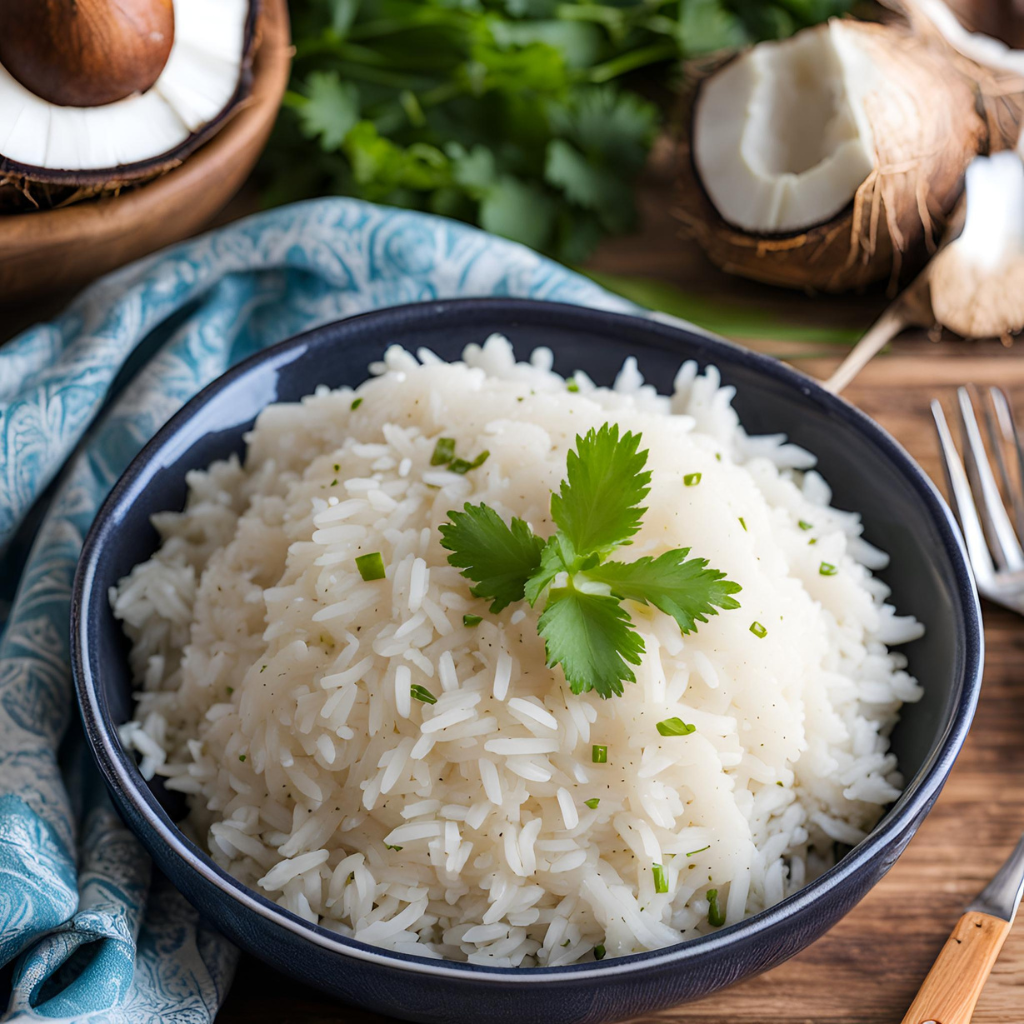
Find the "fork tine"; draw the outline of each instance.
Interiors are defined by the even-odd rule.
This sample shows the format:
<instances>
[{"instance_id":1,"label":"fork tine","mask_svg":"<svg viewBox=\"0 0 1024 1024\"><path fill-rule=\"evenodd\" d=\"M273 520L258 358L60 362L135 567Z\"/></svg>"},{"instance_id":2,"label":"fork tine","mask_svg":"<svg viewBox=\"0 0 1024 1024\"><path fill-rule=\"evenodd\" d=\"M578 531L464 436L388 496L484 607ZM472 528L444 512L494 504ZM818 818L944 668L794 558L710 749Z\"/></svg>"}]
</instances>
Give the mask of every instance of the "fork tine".
<instances>
[{"instance_id":1,"label":"fork tine","mask_svg":"<svg viewBox=\"0 0 1024 1024\"><path fill-rule=\"evenodd\" d=\"M1006 491L1010 496L1016 521L1018 537L1024 537L1024 453L1013 410L1009 398L1001 388L993 386L989 388L989 394L1004 441L1013 445L1017 461L1017 486L1013 486L1000 453L1000 465Z\"/></svg>"},{"instance_id":2,"label":"fork tine","mask_svg":"<svg viewBox=\"0 0 1024 1024\"><path fill-rule=\"evenodd\" d=\"M930 406L937 430L949 494L956 514L960 522L970 561L975 577L979 584L990 579L995 573L994 567L963 464L953 441L941 403L933 399Z\"/></svg>"},{"instance_id":3,"label":"fork tine","mask_svg":"<svg viewBox=\"0 0 1024 1024\"><path fill-rule=\"evenodd\" d=\"M992 471L976 419L971 392L961 386L957 391L965 463L968 477L971 482L979 513L997 566L1013 571L1024 568L1024 555L1008 517Z\"/></svg>"}]
</instances>

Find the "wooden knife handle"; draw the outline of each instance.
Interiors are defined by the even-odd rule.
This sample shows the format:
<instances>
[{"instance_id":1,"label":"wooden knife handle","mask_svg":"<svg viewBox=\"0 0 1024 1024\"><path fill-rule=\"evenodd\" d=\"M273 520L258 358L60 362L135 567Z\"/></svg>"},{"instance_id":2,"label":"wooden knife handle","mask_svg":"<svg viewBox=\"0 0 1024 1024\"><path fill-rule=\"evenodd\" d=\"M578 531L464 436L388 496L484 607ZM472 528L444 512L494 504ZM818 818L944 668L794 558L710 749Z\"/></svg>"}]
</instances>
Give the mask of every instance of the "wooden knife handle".
<instances>
[{"instance_id":1,"label":"wooden knife handle","mask_svg":"<svg viewBox=\"0 0 1024 1024\"><path fill-rule=\"evenodd\" d=\"M974 1009L1010 929L1010 922L973 910L963 915L939 954L903 1020L904 1024L970 1024Z\"/></svg>"}]
</instances>

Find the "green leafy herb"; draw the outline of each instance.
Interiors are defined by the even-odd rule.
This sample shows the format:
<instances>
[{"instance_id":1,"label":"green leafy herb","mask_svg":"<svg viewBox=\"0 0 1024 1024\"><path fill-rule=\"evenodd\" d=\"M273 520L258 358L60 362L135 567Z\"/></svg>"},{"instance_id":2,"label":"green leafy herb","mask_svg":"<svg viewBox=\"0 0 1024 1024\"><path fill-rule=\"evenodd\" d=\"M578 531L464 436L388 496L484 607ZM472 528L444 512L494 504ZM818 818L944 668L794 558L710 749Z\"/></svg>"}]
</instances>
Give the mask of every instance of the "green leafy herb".
<instances>
[{"instance_id":1,"label":"green leafy herb","mask_svg":"<svg viewBox=\"0 0 1024 1024\"><path fill-rule=\"evenodd\" d=\"M707 850L710 849L710 844L699 849L692 851L686 853L685 856L688 857L694 856Z\"/></svg>"},{"instance_id":2,"label":"green leafy herb","mask_svg":"<svg viewBox=\"0 0 1024 1024\"><path fill-rule=\"evenodd\" d=\"M715 927L719 927L725 924L725 913L720 909L718 901L718 889L709 889L707 892L707 897L709 904L708 920L709 924Z\"/></svg>"},{"instance_id":3,"label":"green leafy herb","mask_svg":"<svg viewBox=\"0 0 1024 1024\"><path fill-rule=\"evenodd\" d=\"M599 944L595 946L593 951L595 959L599 961L605 957L606 953L606 949L603 944Z\"/></svg>"},{"instance_id":4,"label":"green leafy herb","mask_svg":"<svg viewBox=\"0 0 1024 1024\"><path fill-rule=\"evenodd\" d=\"M592 745L592 763L607 763L608 758L607 745Z\"/></svg>"},{"instance_id":5,"label":"green leafy herb","mask_svg":"<svg viewBox=\"0 0 1024 1024\"><path fill-rule=\"evenodd\" d=\"M767 629L760 622L754 621L749 628L751 633L752 633L759 638L764 638L767 634Z\"/></svg>"},{"instance_id":6,"label":"green leafy herb","mask_svg":"<svg viewBox=\"0 0 1024 1024\"><path fill-rule=\"evenodd\" d=\"M361 396L352 401L350 409L354 411L360 407L364 400Z\"/></svg>"},{"instance_id":7,"label":"green leafy herb","mask_svg":"<svg viewBox=\"0 0 1024 1024\"><path fill-rule=\"evenodd\" d=\"M662 736L684 736L689 735L696 731L696 726L686 723L677 717L673 717L659 722L656 725L657 732Z\"/></svg>"},{"instance_id":8,"label":"green leafy herb","mask_svg":"<svg viewBox=\"0 0 1024 1024\"><path fill-rule=\"evenodd\" d=\"M697 472L684 475L683 480L684 485L688 487L695 486L700 483L702 476L701 472Z\"/></svg>"},{"instance_id":9,"label":"green leafy herb","mask_svg":"<svg viewBox=\"0 0 1024 1024\"><path fill-rule=\"evenodd\" d=\"M597 808L600 803L600 798L591 798L584 801L585 805L592 810Z\"/></svg>"},{"instance_id":10,"label":"green leafy herb","mask_svg":"<svg viewBox=\"0 0 1024 1024\"><path fill-rule=\"evenodd\" d=\"M442 437L437 440L435 447L430 460L432 466L444 465L450 463L454 456L456 443L454 439Z\"/></svg>"},{"instance_id":11,"label":"green leafy herb","mask_svg":"<svg viewBox=\"0 0 1024 1024\"><path fill-rule=\"evenodd\" d=\"M623 683L636 681L632 666L639 665L645 648L622 601L650 604L674 618L683 633L690 633L718 611L740 607L732 596L741 588L700 558L687 559L689 549L674 549L654 558L648 555L630 563L606 560L615 549L629 544L641 525L651 474L645 468L648 452L639 450L640 434L620 434L618 425L607 424L576 438L576 447L568 453L566 476L551 499L551 517L558 529L545 543L533 535L528 525L515 517L508 526L491 507L465 505L463 512L450 511L448 523L441 525L442 545L451 552L448 561L474 582L473 595L492 599L491 612L497 612L523 598L533 605L546 598L537 629L545 641L548 666L560 665L573 693L595 690L603 698L623 694Z\"/></svg>"},{"instance_id":12,"label":"green leafy herb","mask_svg":"<svg viewBox=\"0 0 1024 1024\"><path fill-rule=\"evenodd\" d=\"M294 0L289 4L296 55L283 111L262 166L268 204L335 192L456 217L502 233L571 262L582 262L605 233L627 231L635 219L631 186L660 127L676 104L667 99L660 110L639 94L664 95L682 59L785 34L844 11L849 0L597 0L573 3L535 0Z\"/></svg>"},{"instance_id":13,"label":"green leafy herb","mask_svg":"<svg viewBox=\"0 0 1024 1024\"><path fill-rule=\"evenodd\" d=\"M566 385L566 389L571 393L578 393L580 389L579 385L575 379L569 379Z\"/></svg>"},{"instance_id":14,"label":"green leafy herb","mask_svg":"<svg viewBox=\"0 0 1024 1024\"><path fill-rule=\"evenodd\" d=\"M833 564L822 561L819 567L819 574L823 576L833 576L837 574L838 568Z\"/></svg>"},{"instance_id":15,"label":"green leafy herb","mask_svg":"<svg viewBox=\"0 0 1024 1024\"><path fill-rule=\"evenodd\" d=\"M477 625L482 621L482 617L477 615L465 614L463 617L463 624L467 627L473 627Z\"/></svg>"},{"instance_id":16,"label":"green leafy herb","mask_svg":"<svg viewBox=\"0 0 1024 1024\"><path fill-rule=\"evenodd\" d=\"M743 530L747 533L747 526L744 517L738 517L738 520Z\"/></svg>"},{"instance_id":17,"label":"green leafy herb","mask_svg":"<svg viewBox=\"0 0 1024 1024\"><path fill-rule=\"evenodd\" d=\"M652 870L653 878L656 893L661 894L668 893L669 889L668 882L663 866L658 863L652 863Z\"/></svg>"},{"instance_id":18,"label":"green leafy herb","mask_svg":"<svg viewBox=\"0 0 1024 1024\"><path fill-rule=\"evenodd\" d=\"M385 843L385 848L393 851L400 852L403 848L402 846L392 845Z\"/></svg>"},{"instance_id":19,"label":"green leafy herb","mask_svg":"<svg viewBox=\"0 0 1024 1024\"><path fill-rule=\"evenodd\" d=\"M238 758L240 762L245 762L247 758L246 754L242 754L238 756Z\"/></svg>"},{"instance_id":20,"label":"green leafy herb","mask_svg":"<svg viewBox=\"0 0 1024 1024\"><path fill-rule=\"evenodd\" d=\"M540 565L544 540L535 536L524 521L514 517L508 526L493 509L483 504L475 506L466 503L463 512L449 511L449 522L441 525L442 546L451 552L448 559L452 565L464 570L462 574L476 582L471 592L474 596L491 599L490 612L497 613L512 603L523 599L527 582Z\"/></svg>"},{"instance_id":21,"label":"green leafy herb","mask_svg":"<svg viewBox=\"0 0 1024 1024\"><path fill-rule=\"evenodd\" d=\"M410 691L412 698L424 703L432 705L437 703L437 699L431 691L419 684L410 684Z\"/></svg>"},{"instance_id":22,"label":"green leafy herb","mask_svg":"<svg viewBox=\"0 0 1024 1024\"><path fill-rule=\"evenodd\" d=\"M813 524L801 519L797 522L800 529L805 531L809 530L813 528Z\"/></svg>"},{"instance_id":23,"label":"green leafy herb","mask_svg":"<svg viewBox=\"0 0 1024 1024\"><path fill-rule=\"evenodd\" d=\"M384 579L386 574L382 556L378 551L356 557L355 563L363 581L372 581Z\"/></svg>"}]
</instances>

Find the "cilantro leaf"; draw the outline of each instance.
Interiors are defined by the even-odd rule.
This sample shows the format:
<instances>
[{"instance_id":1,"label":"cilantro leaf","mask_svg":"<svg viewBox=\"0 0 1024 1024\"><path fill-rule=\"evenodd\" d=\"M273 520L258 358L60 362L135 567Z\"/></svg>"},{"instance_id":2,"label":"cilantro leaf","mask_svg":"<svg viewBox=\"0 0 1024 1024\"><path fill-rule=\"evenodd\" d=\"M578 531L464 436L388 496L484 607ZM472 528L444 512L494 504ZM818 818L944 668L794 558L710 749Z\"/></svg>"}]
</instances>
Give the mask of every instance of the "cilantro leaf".
<instances>
[{"instance_id":1,"label":"cilantro leaf","mask_svg":"<svg viewBox=\"0 0 1024 1024\"><path fill-rule=\"evenodd\" d=\"M639 530L641 518L646 509L638 507L649 491L650 472L643 469L647 459L647 451L637 452L641 435L627 432L620 439L618 426L605 423L597 432L593 428L583 437L576 435L576 450L567 454L567 477L561 483L559 493L552 496L551 511L553 520L579 553L605 555L619 545L630 543L629 538Z\"/></svg>"},{"instance_id":2,"label":"cilantro leaf","mask_svg":"<svg viewBox=\"0 0 1024 1024\"><path fill-rule=\"evenodd\" d=\"M698 558L686 560L689 548L670 550L655 559L648 556L629 563L609 561L588 570L587 575L590 579L608 584L616 597L652 605L675 619L683 633L695 631L697 622L707 622L707 616L717 614L716 607L725 610L741 607L731 595L742 590L739 585L726 579L723 572L707 568L707 560Z\"/></svg>"},{"instance_id":3,"label":"cilantro leaf","mask_svg":"<svg viewBox=\"0 0 1024 1024\"><path fill-rule=\"evenodd\" d=\"M474 596L492 599L490 611L496 613L512 603L523 599L526 583L539 567L544 540L535 536L523 520L513 517L508 526L493 509L483 504L474 506L466 502L463 512L453 511L448 512L450 522L441 525L442 546L453 553L447 558L450 564L463 570L461 574L478 584L470 591Z\"/></svg>"},{"instance_id":4,"label":"cilantro leaf","mask_svg":"<svg viewBox=\"0 0 1024 1024\"><path fill-rule=\"evenodd\" d=\"M333 70L324 72L312 71L305 82L305 96L289 95L288 103L297 109L302 133L311 139L319 138L322 148L330 152L338 149L351 129L359 121L359 91L354 84L342 81L338 72Z\"/></svg>"},{"instance_id":5,"label":"cilantro leaf","mask_svg":"<svg viewBox=\"0 0 1024 1024\"><path fill-rule=\"evenodd\" d=\"M574 694L595 690L603 698L623 694L623 681L635 682L635 676L629 664L638 665L644 652L643 640L631 627L629 616L614 597L584 593L570 588L551 592L547 606L538 623L538 631L545 641L548 667L560 665Z\"/></svg>"},{"instance_id":6,"label":"cilantro leaf","mask_svg":"<svg viewBox=\"0 0 1024 1024\"><path fill-rule=\"evenodd\" d=\"M555 578L559 573L572 571L576 558L572 545L564 535L557 533L547 541L541 554L541 560L538 570L528 581L525 588L525 598L533 607L543 591Z\"/></svg>"}]
</instances>

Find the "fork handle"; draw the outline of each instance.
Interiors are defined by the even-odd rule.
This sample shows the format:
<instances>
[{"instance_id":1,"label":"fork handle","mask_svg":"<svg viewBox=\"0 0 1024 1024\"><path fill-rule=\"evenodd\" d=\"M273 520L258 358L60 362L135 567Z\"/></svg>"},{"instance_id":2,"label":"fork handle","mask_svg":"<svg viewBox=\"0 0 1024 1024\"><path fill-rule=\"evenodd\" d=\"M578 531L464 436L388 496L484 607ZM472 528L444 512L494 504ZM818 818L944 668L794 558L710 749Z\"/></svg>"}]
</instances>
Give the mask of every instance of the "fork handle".
<instances>
[{"instance_id":1,"label":"fork handle","mask_svg":"<svg viewBox=\"0 0 1024 1024\"><path fill-rule=\"evenodd\" d=\"M969 911L962 916L939 954L904 1019L902 1024L969 1024L975 1007L1011 926L1009 921L976 911Z\"/></svg>"}]
</instances>

